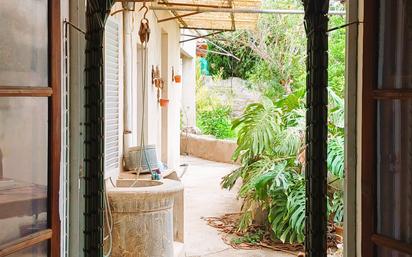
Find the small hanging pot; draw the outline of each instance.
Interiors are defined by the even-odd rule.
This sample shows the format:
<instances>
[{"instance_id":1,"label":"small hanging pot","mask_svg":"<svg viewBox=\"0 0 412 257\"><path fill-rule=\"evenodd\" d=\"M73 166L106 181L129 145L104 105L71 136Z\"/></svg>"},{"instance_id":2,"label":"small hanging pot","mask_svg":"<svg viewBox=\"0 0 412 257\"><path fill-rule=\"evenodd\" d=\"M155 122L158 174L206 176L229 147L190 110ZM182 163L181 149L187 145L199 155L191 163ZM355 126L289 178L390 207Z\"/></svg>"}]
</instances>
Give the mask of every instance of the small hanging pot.
<instances>
[{"instance_id":1,"label":"small hanging pot","mask_svg":"<svg viewBox=\"0 0 412 257\"><path fill-rule=\"evenodd\" d=\"M160 100L159 98L159 102L161 107L165 107L168 106L169 102L169 99L165 99L161 98Z\"/></svg>"},{"instance_id":2,"label":"small hanging pot","mask_svg":"<svg viewBox=\"0 0 412 257\"><path fill-rule=\"evenodd\" d=\"M174 78L175 82L177 83L181 83L181 75L175 75Z\"/></svg>"}]
</instances>

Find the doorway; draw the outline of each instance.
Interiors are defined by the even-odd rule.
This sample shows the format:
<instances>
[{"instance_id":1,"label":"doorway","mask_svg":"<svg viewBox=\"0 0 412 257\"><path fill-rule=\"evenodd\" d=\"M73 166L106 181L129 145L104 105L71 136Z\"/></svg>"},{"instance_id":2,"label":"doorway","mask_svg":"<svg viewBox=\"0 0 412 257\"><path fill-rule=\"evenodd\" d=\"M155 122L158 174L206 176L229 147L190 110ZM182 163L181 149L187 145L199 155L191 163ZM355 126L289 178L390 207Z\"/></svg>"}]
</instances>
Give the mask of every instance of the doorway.
<instances>
[{"instance_id":1,"label":"doorway","mask_svg":"<svg viewBox=\"0 0 412 257\"><path fill-rule=\"evenodd\" d=\"M101 254L101 236L98 229L103 226L101 214L96 210L101 210L102 204L99 200L103 198L102 191L103 178L102 165L102 155L104 151L101 143L102 131L102 119L104 116L104 112L99 104L103 102L104 97L99 86L103 83L103 77L100 51L102 31L101 25L106 16L105 12L100 10L107 10L112 4L111 0L103 4L92 4L88 5L88 14L94 14L88 16L88 41L87 54L88 66L86 69L87 75L86 92L87 96L86 105L86 194L86 240L85 252ZM167 115L163 115L162 120L167 121L162 123L162 127L169 125ZM318 192L319 200L327 196ZM317 15L322 14L323 10L315 10ZM322 150L324 154L325 151L325 144L321 144ZM320 237L318 239L323 242L326 238ZM325 122L317 125L325 126ZM162 154L162 160L167 158ZM315 199L317 195L310 195ZM161 69L168 71L167 65L165 69ZM316 135L326 136L320 133ZM320 116L325 118L321 112ZM322 69L318 72L325 72ZM166 143L166 150L169 148ZM326 210L321 208L321 212ZM321 213L320 218L324 218ZM165 149L161 149L163 153ZM313 66L316 67L316 62ZM162 138L162 141L167 139ZM326 50L322 48L321 51ZM314 79L318 78L316 75Z\"/></svg>"},{"instance_id":2,"label":"doorway","mask_svg":"<svg viewBox=\"0 0 412 257\"><path fill-rule=\"evenodd\" d=\"M0 105L0 223L2 229L0 233L0 256L60 256L59 178L60 170L61 126L61 79L60 75L61 63L61 40L60 1L36 0L26 1L22 4L14 1L5 0L0 9L0 31L3 36L0 39Z\"/></svg>"},{"instance_id":3,"label":"doorway","mask_svg":"<svg viewBox=\"0 0 412 257\"><path fill-rule=\"evenodd\" d=\"M361 161L362 173L362 256L367 257L377 256L382 257L408 257L412 255L412 202L411 135L411 102L412 52L410 47L411 43L412 5L411 1L373 1L365 0L365 21L363 59L364 65L363 75L362 114L362 157Z\"/></svg>"}]
</instances>

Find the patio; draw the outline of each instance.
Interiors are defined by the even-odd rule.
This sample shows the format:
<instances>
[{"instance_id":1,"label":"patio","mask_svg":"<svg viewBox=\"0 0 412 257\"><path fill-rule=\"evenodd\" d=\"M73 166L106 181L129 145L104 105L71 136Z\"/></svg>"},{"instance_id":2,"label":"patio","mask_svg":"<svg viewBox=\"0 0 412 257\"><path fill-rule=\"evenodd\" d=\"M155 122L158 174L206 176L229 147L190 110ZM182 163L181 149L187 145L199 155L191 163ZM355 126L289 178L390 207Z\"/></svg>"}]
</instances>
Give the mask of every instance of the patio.
<instances>
[{"instance_id":1,"label":"patio","mask_svg":"<svg viewBox=\"0 0 412 257\"><path fill-rule=\"evenodd\" d=\"M220 184L222 177L231 171L237 166L229 164L214 162L190 156L181 156L181 162L189 165L187 170L182 179L185 187L185 243L186 257L285 257L294 256L285 253L272 251L268 249L248 250L237 250L226 244L222 240L218 232L215 228L208 226L202 217L213 217L220 216L227 213L234 213L239 212L241 204L236 198L236 190L229 191L221 189Z\"/></svg>"}]
</instances>

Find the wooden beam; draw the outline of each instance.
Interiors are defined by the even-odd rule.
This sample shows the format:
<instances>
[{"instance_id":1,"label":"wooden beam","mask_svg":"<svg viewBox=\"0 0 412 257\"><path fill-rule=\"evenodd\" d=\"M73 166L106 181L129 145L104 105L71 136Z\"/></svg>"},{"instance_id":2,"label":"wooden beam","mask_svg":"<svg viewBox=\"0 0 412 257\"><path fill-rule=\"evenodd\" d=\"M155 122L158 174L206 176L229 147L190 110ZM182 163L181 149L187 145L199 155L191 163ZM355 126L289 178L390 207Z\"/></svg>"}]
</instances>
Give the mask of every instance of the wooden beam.
<instances>
[{"instance_id":1,"label":"wooden beam","mask_svg":"<svg viewBox=\"0 0 412 257\"><path fill-rule=\"evenodd\" d=\"M159 2L156 4L169 5L175 6L190 7L197 7L214 8L233 8L230 6L223 6L217 5L199 4L184 3L170 2Z\"/></svg>"},{"instance_id":2,"label":"wooden beam","mask_svg":"<svg viewBox=\"0 0 412 257\"><path fill-rule=\"evenodd\" d=\"M412 97L412 89L376 89L378 90L373 90L373 98L376 99L411 99Z\"/></svg>"},{"instance_id":3,"label":"wooden beam","mask_svg":"<svg viewBox=\"0 0 412 257\"><path fill-rule=\"evenodd\" d=\"M49 52L50 60L49 77L53 93L49 100L49 136L48 159L48 171L49 209L49 226L53 232L53 236L50 241L50 256L56 257L60 257L60 230L61 224L59 212L60 169L61 141L61 56L61 36L61 9L60 0L55 0L48 2L50 3L49 26Z\"/></svg>"},{"instance_id":4,"label":"wooden beam","mask_svg":"<svg viewBox=\"0 0 412 257\"><path fill-rule=\"evenodd\" d=\"M221 7L217 8L195 7L184 7L162 6L150 6L149 9L154 10L178 11L183 11L196 12L194 11L203 12L210 12L233 13L244 13L267 14L295 14L304 15L304 10L294 10L270 9L246 8L233 8ZM329 11L326 15L346 15L346 11Z\"/></svg>"},{"instance_id":5,"label":"wooden beam","mask_svg":"<svg viewBox=\"0 0 412 257\"><path fill-rule=\"evenodd\" d=\"M148 2L154 2L157 0L114 0L114 2L137 2L141 3Z\"/></svg>"},{"instance_id":6,"label":"wooden beam","mask_svg":"<svg viewBox=\"0 0 412 257\"><path fill-rule=\"evenodd\" d=\"M232 12L230 13L231 21L231 28L232 30L236 30L236 27L234 13ZM234 9L233 0L228 0L229 2L230 8L233 10Z\"/></svg>"},{"instance_id":7,"label":"wooden beam","mask_svg":"<svg viewBox=\"0 0 412 257\"><path fill-rule=\"evenodd\" d=\"M362 87L362 93L357 97L361 97L361 113L359 114L361 118L361 141L360 145L361 153L360 159L361 171L361 179L360 183L361 189L361 218L360 222L361 230L361 237L357 238L357 242L361 242L361 253L362 257L375 257L375 247L371 240L372 235L375 234L376 210L375 212L376 204L376 147L377 135L376 126L377 122L376 109L376 103L373 92L377 83L377 74L376 63L378 63L377 52L378 54L378 36L379 28L377 23L379 10L377 1L373 0L364 0L364 7L365 5L363 30L359 31L363 34L363 44L360 48L360 52L362 56L362 77L360 84Z\"/></svg>"},{"instance_id":8,"label":"wooden beam","mask_svg":"<svg viewBox=\"0 0 412 257\"><path fill-rule=\"evenodd\" d=\"M183 19L179 17L177 16L179 16L178 12L175 10L167 10L169 11L176 17L177 17L179 18L177 18L181 25L183 26L187 26L187 24ZM168 0L163 0L163 3L169 6L168 4ZM196 12L201 12L199 11L193 11ZM169 7L164 7L167 8L171 8Z\"/></svg>"},{"instance_id":9,"label":"wooden beam","mask_svg":"<svg viewBox=\"0 0 412 257\"><path fill-rule=\"evenodd\" d=\"M52 231L51 229L48 229L41 231L18 239L6 244L1 245L0 248L0 257L5 257L9 255L37 244L49 239L52 238Z\"/></svg>"},{"instance_id":10,"label":"wooden beam","mask_svg":"<svg viewBox=\"0 0 412 257\"><path fill-rule=\"evenodd\" d=\"M224 31L217 31L219 32L215 32L204 35L198 36L191 36L192 38L184 40L182 40L178 43L183 43L198 39L207 37L222 33Z\"/></svg>"},{"instance_id":11,"label":"wooden beam","mask_svg":"<svg viewBox=\"0 0 412 257\"><path fill-rule=\"evenodd\" d=\"M227 32L232 31L234 30L228 29L224 29L210 28L196 27L182 26L184 27L180 27L180 29L197 30L205 30L214 31Z\"/></svg>"},{"instance_id":12,"label":"wooden beam","mask_svg":"<svg viewBox=\"0 0 412 257\"><path fill-rule=\"evenodd\" d=\"M175 16L163 19L158 20L158 23L164 22L177 19L181 19L181 18L194 15L202 13L200 12L193 12L191 13L190 13L182 15Z\"/></svg>"},{"instance_id":13,"label":"wooden beam","mask_svg":"<svg viewBox=\"0 0 412 257\"><path fill-rule=\"evenodd\" d=\"M401 241L395 240L393 239L382 235L374 234L371 238L372 242L377 245L380 246L390 249L393 249L399 252L404 253L410 255L412 255L412 245Z\"/></svg>"},{"instance_id":14,"label":"wooden beam","mask_svg":"<svg viewBox=\"0 0 412 257\"><path fill-rule=\"evenodd\" d=\"M0 86L0 96L3 97L47 97L52 95L53 91L51 87L35 87L19 86L15 87L5 86Z\"/></svg>"}]
</instances>

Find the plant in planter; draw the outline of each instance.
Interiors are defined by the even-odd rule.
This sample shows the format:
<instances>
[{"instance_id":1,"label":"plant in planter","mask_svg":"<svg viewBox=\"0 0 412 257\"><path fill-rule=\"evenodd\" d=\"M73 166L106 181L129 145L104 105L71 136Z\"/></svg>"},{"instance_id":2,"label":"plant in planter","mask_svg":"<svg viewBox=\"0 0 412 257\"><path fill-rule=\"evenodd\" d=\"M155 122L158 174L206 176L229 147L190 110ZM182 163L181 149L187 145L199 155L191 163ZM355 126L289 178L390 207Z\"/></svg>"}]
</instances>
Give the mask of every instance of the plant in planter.
<instances>
[{"instance_id":1,"label":"plant in planter","mask_svg":"<svg viewBox=\"0 0 412 257\"><path fill-rule=\"evenodd\" d=\"M160 106L163 107L167 107L169 103L169 99L160 98L159 101Z\"/></svg>"},{"instance_id":2,"label":"plant in planter","mask_svg":"<svg viewBox=\"0 0 412 257\"><path fill-rule=\"evenodd\" d=\"M174 77L174 81L177 83L181 83L181 75L175 75Z\"/></svg>"},{"instance_id":3,"label":"plant in planter","mask_svg":"<svg viewBox=\"0 0 412 257\"><path fill-rule=\"evenodd\" d=\"M305 210L305 196L304 159L305 147L304 143L305 123L304 95L303 91L297 91L276 101L265 98L259 103L250 104L245 110L241 117L233 121L233 129L238 129L238 147L233 155L233 159L240 159L242 166L223 178L222 183L223 188L231 189L239 178L243 181L238 196L244 200L242 208L244 214L240 223L239 229L244 229L251 225L258 210L264 210L268 212L267 220L274 237L284 242L299 243L304 242ZM331 117L330 122L331 131L328 155L328 167L331 178L328 191L329 201L329 211L331 219L335 224L340 225L343 219L343 199L342 188L338 185L342 184L344 174L343 165L343 129ZM339 101L331 102L330 117L337 116L343 108Z\"/></svg>"}]
</instances>

